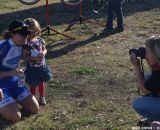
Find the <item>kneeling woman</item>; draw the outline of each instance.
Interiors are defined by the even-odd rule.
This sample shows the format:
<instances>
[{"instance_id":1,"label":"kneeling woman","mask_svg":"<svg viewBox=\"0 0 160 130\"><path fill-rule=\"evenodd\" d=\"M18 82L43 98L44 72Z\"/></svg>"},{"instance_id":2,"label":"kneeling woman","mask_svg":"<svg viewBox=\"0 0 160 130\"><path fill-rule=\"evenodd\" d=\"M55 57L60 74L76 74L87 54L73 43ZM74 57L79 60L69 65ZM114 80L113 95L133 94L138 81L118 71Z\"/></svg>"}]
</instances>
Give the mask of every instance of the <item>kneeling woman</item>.
<instances>
[{"instance_id":1,"label":"kneeling woman","mask_svg":"<svg viewBox=\"0 0 160 130\"><path fill-rule=\"evenodd\" d=\"M6 32L4 37L6 40L1 41L0 46L0 112L4 117L5 118L10 121L15 122L19 121L21 118L21 113L17 105L16 104L16 100L28 111L32 112L33 113L37 113L39 109L39 105L35 97L29 92L25 86L19 86L18 81L18 76L24 74L23 70L18 68L19 62L21 58L22 52L22 45L26 43L27 37L32 31L28 29L27 25L22 21L18 20L15 20L11 22L7 34Z\"/></svg>"},{"instance_id":2,"label":"kneeling woman","mask_svg":"<svg viewBox=\"0 0 160 130\"><path fill-rule=\"evenodd\" d=\"M156 121L160 121L160 37L153 36L149 38L145 43L146 49L145 47L146 53L145 58L152 71L152 74L148 77L145 79L140 68L140 63L138 58L133 54L131 56L131 62L133 65L135 69L137 79L139 84L139 88L143 96L138 98L134 100L133 105L134 110L139 114L144 117L148 118L149 120Z\"/></svg>"}]
</instances>

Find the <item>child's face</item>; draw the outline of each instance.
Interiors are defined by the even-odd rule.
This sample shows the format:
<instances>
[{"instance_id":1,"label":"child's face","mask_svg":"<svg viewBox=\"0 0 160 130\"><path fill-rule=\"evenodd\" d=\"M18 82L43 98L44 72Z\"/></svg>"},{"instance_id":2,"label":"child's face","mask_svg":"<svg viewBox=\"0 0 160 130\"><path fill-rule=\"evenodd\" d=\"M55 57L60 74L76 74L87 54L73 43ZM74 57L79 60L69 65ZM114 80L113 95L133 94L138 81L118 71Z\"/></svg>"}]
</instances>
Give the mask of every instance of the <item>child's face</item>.
<instances>
[{"instance_id":1,"label":"child's face","mask_svg":"<svg viewBox=\"0 0 160 130\"><path fill-rule=\"evenodd\" d=\"M33 39L34 38L38 35L38 31L34 28L29 28L34 32L30 33L31 34L27 37L30 39Z\"/></svg>"},{"instance_id":2,"label":"child's face","mask_svg":"<svg viewBox=\"0 0 160 130\"><path fill-rule=\"evenodd\" d=\"M157 60L150 48L147 46L146 47L146 53L145 57L149 65L153 65L157 64Z\"/></svg>"}]
</instances>

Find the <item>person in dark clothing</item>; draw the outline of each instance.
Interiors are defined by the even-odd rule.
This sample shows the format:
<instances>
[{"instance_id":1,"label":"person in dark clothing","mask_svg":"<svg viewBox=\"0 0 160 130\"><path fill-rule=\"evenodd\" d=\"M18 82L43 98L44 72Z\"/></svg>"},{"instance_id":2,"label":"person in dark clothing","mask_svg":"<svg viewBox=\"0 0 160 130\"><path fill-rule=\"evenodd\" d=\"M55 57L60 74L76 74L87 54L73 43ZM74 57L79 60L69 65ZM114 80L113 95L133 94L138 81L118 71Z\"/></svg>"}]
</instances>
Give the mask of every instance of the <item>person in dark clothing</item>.
<instances>
[{"instance_id":1,"label":"person in dark clothing","mask_svg":"<svg viewBox=\"0 0 160 130\"><path fill-rule=\"evenodd\" d=\"M106 30L113 30L113 17L115 15L113 15L115 11L117 18L117 26L116 30L122 32L120 31L124 31L123 19L122 4L123 0L109 0L108 3L108 8L107 13L108 15L106 27Z\"/></svg>"}]
</instances>

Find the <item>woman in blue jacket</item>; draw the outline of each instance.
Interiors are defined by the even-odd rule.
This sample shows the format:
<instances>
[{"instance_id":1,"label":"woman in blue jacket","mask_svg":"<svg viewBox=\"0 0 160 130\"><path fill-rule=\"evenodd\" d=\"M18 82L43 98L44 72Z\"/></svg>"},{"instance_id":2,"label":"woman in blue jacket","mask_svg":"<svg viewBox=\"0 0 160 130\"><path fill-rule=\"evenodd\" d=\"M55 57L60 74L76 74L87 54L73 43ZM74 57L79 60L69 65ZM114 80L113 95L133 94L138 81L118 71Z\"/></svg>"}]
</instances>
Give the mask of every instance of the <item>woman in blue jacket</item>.
<instances>
[{"instance_id":1,"label":"woman in blue jacket","mask_svg":"<svg viewBox=\"0 0 160 130\"><path fill-rule=\"evenodd\" d=\"M19 76L24 74L24 70L18 68L22 53L22 45L26 42L28 34L30 34L32 31L28 29L27 25L22 21L18 20L13 20L15 21L12 21L9 27L8 31L4 36L6 40L1 41L0 44L0 112L4 117L5 118L10 121L15 122L19 121L21 118L21 113L17 105L16 106L16 101L18 101L26 110L31 112L33 113L37 113L39 109L39 105L36 99L28 90L23 84L23 86L18 83L19 77Z\"/></svg>"}]
</instances>

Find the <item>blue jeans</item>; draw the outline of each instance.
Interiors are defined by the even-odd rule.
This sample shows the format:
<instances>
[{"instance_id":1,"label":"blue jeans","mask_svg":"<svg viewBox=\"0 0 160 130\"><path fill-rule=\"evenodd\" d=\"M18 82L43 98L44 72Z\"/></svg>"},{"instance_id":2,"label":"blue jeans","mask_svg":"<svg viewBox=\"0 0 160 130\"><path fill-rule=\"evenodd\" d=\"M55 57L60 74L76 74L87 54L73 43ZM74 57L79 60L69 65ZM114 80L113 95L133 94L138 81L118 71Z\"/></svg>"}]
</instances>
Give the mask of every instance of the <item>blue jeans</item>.
<instances>
[{"instance_id":1,"label":"blue jeans","mask_svg":"<svg viewBox=\"0 0 160 130\"><path fill-rule=\"evenodd\" d=\"M155 95L151 94L146 96L140 97L134 100L132 104L135 111L142 116L155 121L160 121L160 97L157 95Z\"/></svg>"}]
</instances>

